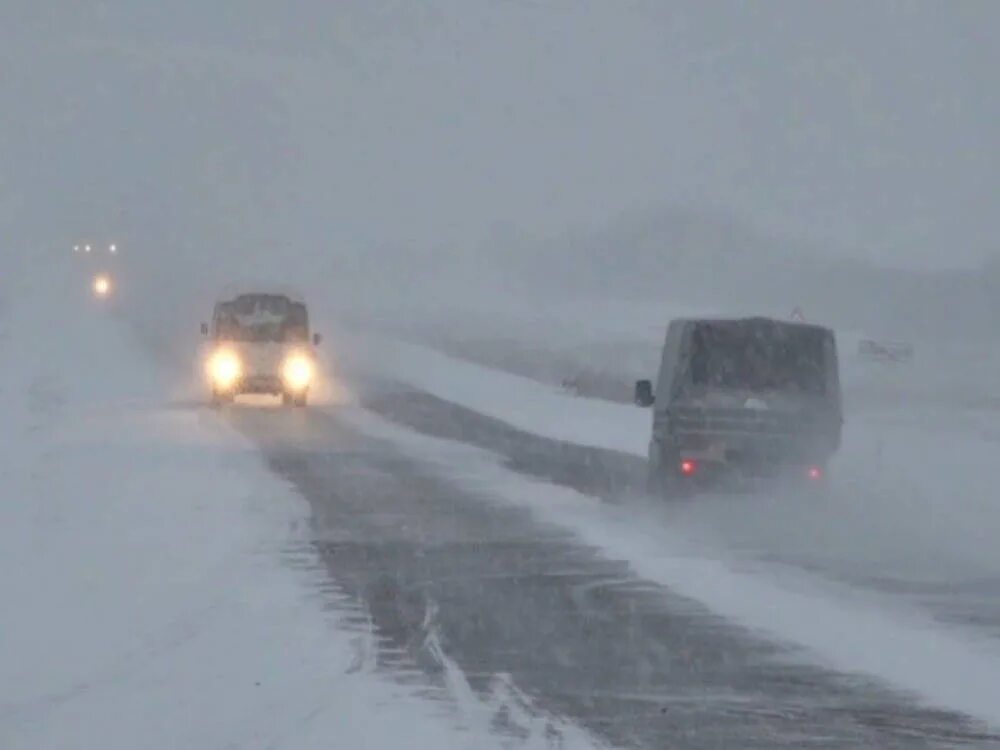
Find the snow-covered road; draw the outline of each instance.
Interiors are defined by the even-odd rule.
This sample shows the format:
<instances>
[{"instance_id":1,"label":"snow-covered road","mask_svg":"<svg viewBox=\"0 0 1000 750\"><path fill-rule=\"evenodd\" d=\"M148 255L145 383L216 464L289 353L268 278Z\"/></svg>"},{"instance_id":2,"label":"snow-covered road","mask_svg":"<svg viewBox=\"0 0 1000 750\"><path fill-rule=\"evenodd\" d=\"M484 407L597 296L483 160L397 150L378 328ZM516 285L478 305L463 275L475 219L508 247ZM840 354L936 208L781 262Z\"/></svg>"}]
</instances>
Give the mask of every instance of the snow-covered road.
<instances>
[{"instance_id":1,"label":"snow-covered road","mask_svg":"<svg viewBox=\"0 0 1000 750\"><path fill-rule=\"evenodd\" d=\"M821 737L826 747L937 747L993 740L985 726L963 714L986 711L979 694L951 682L930 706L859 673L857 661L818 660L765 628L785 615L774 604L796 606L795 626L806 623L805 606L821 604L809 617L837 614L820 633L827 636L845 623L840 655L863 646L867 657L886 634L857 627L882 623L807 595L796 599L752 576L739 576L718 561L682 555L651 527L645 537L639 525L657 521L501 467L501 457L460 442L435 440L374 417L365 409L344 405L302 414L283 414L280 409L252 407L230 410L228 421L257 443L273 470L290 481L311 504L316 540L331 577L369 613L379 638L378 663L463 686L493 710L494 721L515 731L561 716L616 745L658 748L682 738L684 747L797 747ZM993 677L988 664L971 663L961 648L940 658L962 657L953 666L975 667L976 688ZM906 666L913 640L887 654L882 665ZM901 677L927 676L926 659ZM931 637L916 645L940 645Z\"/></svg>"},{"instance_id":2,"label":"snow-covered road","mask_svg":"<svg viewBox=\"0 0 1000 750\"><path fill-rule=\"evenodd\" d=\"M59 262L39 262L31 275L4 289L0 341L4 364L0 393L3 432L0 454L0 746L7 750L89 748L423 748L503 746L484 708L462 690L443 691L429 701L420 682L405 683L375 663L376 641L369 616L330 582L309 534L309 507L288 485L265 468L255 447L207 410L169 403L169 385L132 342L113 310L87 297L88 273ZM520 745L546 747L544 736L527 736ZM583 733L575 735L579 746L590 745Z\"/></svg>"}]
</instances>

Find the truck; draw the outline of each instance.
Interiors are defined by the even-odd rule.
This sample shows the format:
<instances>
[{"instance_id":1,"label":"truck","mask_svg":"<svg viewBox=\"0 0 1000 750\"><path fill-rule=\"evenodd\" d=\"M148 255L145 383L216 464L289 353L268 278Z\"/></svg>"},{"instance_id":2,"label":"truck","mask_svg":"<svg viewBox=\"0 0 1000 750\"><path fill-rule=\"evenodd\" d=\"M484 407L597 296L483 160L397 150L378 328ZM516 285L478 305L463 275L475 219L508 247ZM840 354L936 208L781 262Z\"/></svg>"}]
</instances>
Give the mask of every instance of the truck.
<instances>
[{"instance_id":1,"label":"truck","mask_svg":"<svg viewBox=\"0 0 1000 750\"><path fill-rule=\"evenodd\" d=\"M760 317L717 319L676 319L668 325L657 380L639 380L635 386L635 404L654 409L648 453L648 482L651 493L673 494L728 480L787 476L816 481L825 477L827 463L840 447L843 419L837 347L833 331L822 326Z\"/></svg>"},{"instance_id":2,"label":"truck","mask_svg":"<svg viewBox=\"0 0 1000 750\"><path fill-rule=\"evenodd\" d=\"M249 292L215 303L211 324L202 323L200 332L212 342L206 362L206 371L213 406L230 403L240 394L269 394L280 396L285 405L305 406L316 375L315 347L319 346L322 337L316 333L310 334L308 310L305 303L282 293Z\"/></svg>"}]
</instances>

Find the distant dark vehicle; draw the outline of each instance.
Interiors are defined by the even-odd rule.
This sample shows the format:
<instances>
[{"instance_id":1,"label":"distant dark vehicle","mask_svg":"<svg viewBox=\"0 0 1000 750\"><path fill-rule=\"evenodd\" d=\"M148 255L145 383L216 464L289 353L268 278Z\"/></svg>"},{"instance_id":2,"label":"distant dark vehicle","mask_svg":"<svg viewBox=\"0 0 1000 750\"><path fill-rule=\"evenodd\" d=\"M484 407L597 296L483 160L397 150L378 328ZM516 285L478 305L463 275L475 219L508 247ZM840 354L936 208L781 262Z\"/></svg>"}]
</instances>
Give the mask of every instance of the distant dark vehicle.
<instances>
[{"instance_id":1,"label":"distant dark vehicle","mask_svg":"<svg viewBox=\"0 0 1000 750\"><path fill-rule=\"evenodd\" d=\"M635 401L638 406L655 406L649 453L649 489L659 492L695 487L723 478L792 476L815 480L823 479L827 462L839 447L843 422L837 352L834 333L825 327L763 318L675 320L669 325L655 388L649 380L636 382Z\"/></svg>"},{"instance_id":2,"label":"distant dark vehicle","mask_svg":"<svg viewBox=\"0 0 1000 750\"><path fill-rule=\"evenodd\" d=\"M217 405L231 401L239 394L279 394L287 405L305 406L316 372L313 348L321 343L319 334L310 335L308 313L305 304L283 294L249 293L216 303L211 325L202 323L202 334L211 338L213 347L207 363L207 373L212 392L212 402Z\"/></svg>"},{"instance_id":3,"label":"distant dark vehicle","mask_svg":"<svg viewBox=\"0 0 1000 750\"><path fill-rule=\"evenodd\" d=\"M914 346L910 343L894 341L879 341L866 339L860 341L858 345L858 354L861 359L869 361L895 363L908 363L914 359L915 351Z\"/></svg>"}]
</instances>

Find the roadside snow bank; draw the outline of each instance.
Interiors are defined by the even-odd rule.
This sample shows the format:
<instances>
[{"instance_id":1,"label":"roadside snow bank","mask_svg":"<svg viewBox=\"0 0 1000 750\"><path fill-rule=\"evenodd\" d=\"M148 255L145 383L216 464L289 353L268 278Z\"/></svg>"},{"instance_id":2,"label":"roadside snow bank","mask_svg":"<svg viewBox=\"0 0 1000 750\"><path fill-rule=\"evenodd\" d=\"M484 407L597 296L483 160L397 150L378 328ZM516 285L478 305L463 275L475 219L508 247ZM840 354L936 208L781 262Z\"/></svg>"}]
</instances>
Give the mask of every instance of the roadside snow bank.
<instances>
[{"instance_id":1,"label":"roadside snow bank","mask_svg":"<svg viewBox=\"0 0 1000 750\"><path fill-rule=\"evenodd\" d=\"M651 418L650 411L599 400L581 399L533 380L452 357L425 347L391 340L380 340L355 349L360 367L382 377L394 379L441 398L506 422L518 428L552 439L643 456L647 454Z\"/></svg>"},{"instance_id":2,"label":"roadside snow bank","mask_svg":"<svg viewBox=\"0 0 1000 750\"><path fill-rule=\"evenodd\" d=\"M261 466L255 451L207 411L163 407L164 388L155 371L135 356L108 310L86 297L87 276L55 264L8 298L0 320L0 346L6 363L0 387L0 409L5 421L0 467L4 489L0 512L0 744L5 750L79 747L122 748L422 748L502 746L479 714L460 705L429 701L376 671L372 633L349 629L346 614L326 611L318 592L324 577L309 547L306 506Z\"/></svg>"}]
</instances>

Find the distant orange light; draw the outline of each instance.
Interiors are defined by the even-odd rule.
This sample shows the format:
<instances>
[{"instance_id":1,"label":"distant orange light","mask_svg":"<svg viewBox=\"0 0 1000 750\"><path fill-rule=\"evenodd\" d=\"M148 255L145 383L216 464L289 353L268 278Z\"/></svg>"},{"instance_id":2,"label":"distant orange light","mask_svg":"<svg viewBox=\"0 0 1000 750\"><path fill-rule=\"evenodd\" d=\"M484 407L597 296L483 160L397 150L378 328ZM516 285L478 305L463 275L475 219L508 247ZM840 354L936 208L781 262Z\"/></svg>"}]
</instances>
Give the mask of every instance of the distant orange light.
<instances>
[{"instance_id":1,"label":"distant orange light","mask_svg":"<svg viewBox=\"0 0 1000 750\"><path fill-rule=\"evenodd\" d=\"M697 471L698 467L696 462L692 460L683 460L680 464L680 470L683 476L693 476Z\"/></svg>"},{"instance_id":2,"label":"distant orange light","mask_svg":"<svg viewBox=\"0 0 1000 750\"><path fill-rule=\"evenodd\" d=\"M103 298L108 296L111 291L111 282L107 275L101 274L94 278L93 285L93 291L96 296Z\"/></svg>"}]
</instances>

